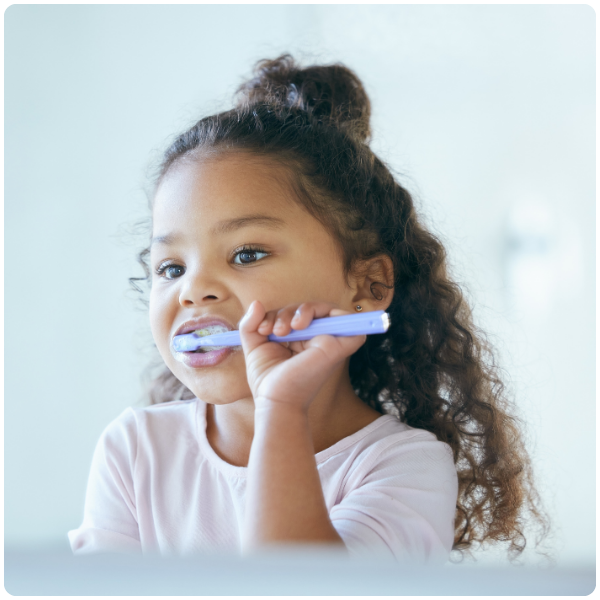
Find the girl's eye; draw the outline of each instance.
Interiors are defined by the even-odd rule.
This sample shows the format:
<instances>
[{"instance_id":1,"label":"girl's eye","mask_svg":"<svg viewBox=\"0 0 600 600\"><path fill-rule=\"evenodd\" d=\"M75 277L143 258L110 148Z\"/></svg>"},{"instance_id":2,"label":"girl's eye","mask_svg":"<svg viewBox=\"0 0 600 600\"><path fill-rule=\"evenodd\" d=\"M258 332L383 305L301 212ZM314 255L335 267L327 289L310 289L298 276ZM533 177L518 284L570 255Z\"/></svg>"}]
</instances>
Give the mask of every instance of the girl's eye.
<instances>
[{"instance_id":1,"label":"girl's eye","mask_svg":"<svg viewBox=\"0 0 600 600\"><path fill-rule=\"evenodd\" d=\"M234 252L234 264L242 266L252 264L260 260L269 254L261 248L250 246L245 246ZM155 271L158 276L171 280L181 277L185 272L185 268L181 265L170 263L163 263ZM239 261L235 260L239 257Z\"/></svg>"},{"instance_id":2,"label":"girl's eye","mask_svg":"<svg viewBox=\"0 0 600 600\"><path fill-rule=\"evenodd\" d=\"M157 276L162 276L168 279L174 279L180 277L185 271L184 267L174 264L162 264L156 271Z\"/></svg>"},{"instance_id":3,"label":"girl's eye","mask_svg":"<svg viewBox=\"0 0 600 600\"><path fill-rule=\"evenodd\" d=\"M261 259L256 256L262 254L266 256L269 254L261 248L248 246L242 248L234 253L234 264L241 265L245 265L254 263ZM241 262L236 262L235 260L239 256Z\"/></svg>"}]
</instances>

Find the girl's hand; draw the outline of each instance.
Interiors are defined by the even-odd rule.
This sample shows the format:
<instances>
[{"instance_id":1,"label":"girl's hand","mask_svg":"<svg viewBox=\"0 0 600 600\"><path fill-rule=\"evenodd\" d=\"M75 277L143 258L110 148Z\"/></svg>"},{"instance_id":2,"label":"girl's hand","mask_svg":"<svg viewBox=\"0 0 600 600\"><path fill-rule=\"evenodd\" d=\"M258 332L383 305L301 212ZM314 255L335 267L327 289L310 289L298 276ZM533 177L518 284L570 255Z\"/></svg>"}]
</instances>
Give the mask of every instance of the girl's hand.
<instances>
[{"instance_id":1,"label":"girl's hand","mask_svg":"<svg viewBox=\"0 0 600 600\"><path fill-rule=\"evenodd\" d=\"M309 340L290 342L284 344L268 340L267 336L273 334L280 336L288 335L292 330L305 329L316 318L345 315L353 313L336 308L334 304L323 302L312 302L290 305L282 309L266 312L260 301L254 301L241 321L239 328L246 364L248 382L255 401L288 404L307 410L311 402L337 366L361 347L366 341L366 335L346 336L319 335Z\"/></svg>"}]
</instances>

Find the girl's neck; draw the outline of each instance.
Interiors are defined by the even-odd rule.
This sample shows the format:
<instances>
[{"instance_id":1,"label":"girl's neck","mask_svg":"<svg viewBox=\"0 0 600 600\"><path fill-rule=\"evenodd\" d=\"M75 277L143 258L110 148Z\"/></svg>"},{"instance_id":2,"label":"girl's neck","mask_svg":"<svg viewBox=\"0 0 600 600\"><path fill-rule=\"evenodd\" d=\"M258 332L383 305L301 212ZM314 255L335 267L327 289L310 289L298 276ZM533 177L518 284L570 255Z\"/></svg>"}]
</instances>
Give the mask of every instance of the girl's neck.
<instances>
[{"instance_id":1,"label":"girl's neck","mask_svg":"<svg viewBox=\"0 0 600 600\"><path fill-rule=\"evenodd\" d=\"M354 393L348 377L348 381L336 387L335 394L321 394L314 400L309 409L308 416L315 453L320 452L367 426L382 415L368 406ZM217 455L225 461L236 466L247 466L254 433L254 406L252 398L245 398L230 404L219 405L207 404L206 420L207 426L206 432L208 441Z\"/></svg>"}]
</instances>

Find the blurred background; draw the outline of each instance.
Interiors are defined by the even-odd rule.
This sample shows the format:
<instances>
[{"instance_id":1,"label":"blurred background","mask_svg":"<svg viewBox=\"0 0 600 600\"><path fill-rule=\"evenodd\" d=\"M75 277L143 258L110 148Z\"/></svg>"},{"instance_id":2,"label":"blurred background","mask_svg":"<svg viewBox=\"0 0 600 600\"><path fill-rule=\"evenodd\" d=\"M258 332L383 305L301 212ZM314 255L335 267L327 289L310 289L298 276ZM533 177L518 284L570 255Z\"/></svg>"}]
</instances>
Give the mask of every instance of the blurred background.
<instances>
[{"instance_id":1,"label":"blurred background","mask_svg":"<svg viewBox=\"0 0 600 600\"><path fill-rule=\"evenodd\" d=\"M68 547L66 532L81 523L87 477L94 446L104 427L130 405L142 405L142 371L152 354L148 320L127 280L143 274L134 257L146 240L133 225L148 216L145 191L149 171L171 138L205 114L230 108L233 90L250 74L255 61L289 52L306 64L341 62L357 72L373 102L373 148L414 195L422 216L447 247L454 276L467 290L478 323L494 345L525 427L541 495L554 524L553 542L559 565L588 567L595 562L595 15L587 5L12 5L5 13L5 394L4 496L6 548ZM503 552L476 552L480 564L504 564Z\"/></svg>"}]
</instances>

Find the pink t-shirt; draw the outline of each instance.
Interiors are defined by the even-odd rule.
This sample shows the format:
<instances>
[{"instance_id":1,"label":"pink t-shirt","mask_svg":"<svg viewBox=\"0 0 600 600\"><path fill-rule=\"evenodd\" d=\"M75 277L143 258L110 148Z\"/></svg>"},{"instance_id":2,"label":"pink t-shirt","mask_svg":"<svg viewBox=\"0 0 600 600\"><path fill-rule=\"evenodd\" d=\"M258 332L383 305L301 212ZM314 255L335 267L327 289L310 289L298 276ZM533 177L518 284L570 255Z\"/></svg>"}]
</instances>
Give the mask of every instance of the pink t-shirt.
<instances>
[{"instance_id":1,"label":"pink t-shirt","mask_svg":"<svg viewBox=\"0 0 600 600\"><path fill-rule=\"evenodd\" d=\"M96 552L128 552L184 555L212 550L239 551L241 530L244 518L247 468L228 464L214 452L206 437L206 402L194 399L167 403L141 408L128 408L105 429L95 449L87 489L83 521L80 527L68 533L72 550L77 554ZM410 559L430 563L446 562L453 543L455 510L458 490L457 475L450 448L426 431L409 427L390 415L384 415L365 427L315 455L326 503L332 523L352 555L364 551L386 554L400 560Z\"/></svg>"}]
</instances>

